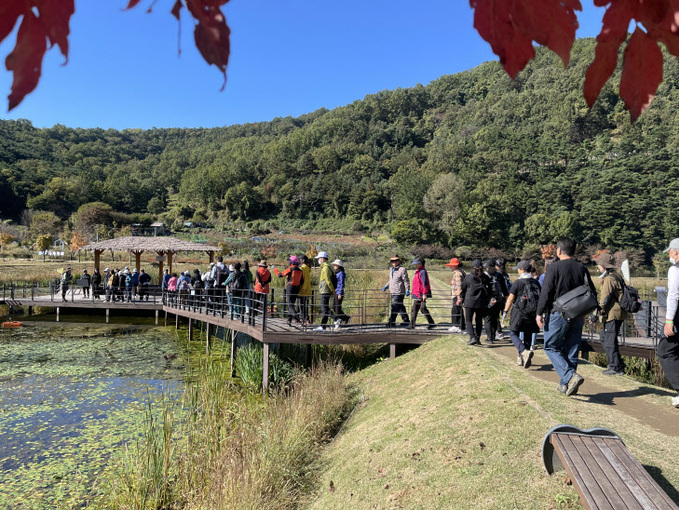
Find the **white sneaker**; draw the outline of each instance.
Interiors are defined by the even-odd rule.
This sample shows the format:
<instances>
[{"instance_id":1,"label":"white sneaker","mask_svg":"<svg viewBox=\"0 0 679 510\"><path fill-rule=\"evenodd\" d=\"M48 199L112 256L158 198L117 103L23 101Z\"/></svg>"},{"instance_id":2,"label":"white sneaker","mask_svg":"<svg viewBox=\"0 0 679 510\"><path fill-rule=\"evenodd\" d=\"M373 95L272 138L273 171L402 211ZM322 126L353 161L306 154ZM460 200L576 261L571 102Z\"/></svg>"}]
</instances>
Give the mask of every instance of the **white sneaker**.
<instances>
[{"instance_id":1,"label":"white sneaker","mask_svg":"<svg viewBox=\"0 0 679 510\"><path fill-rule=\"evenodd\" d=\"M522 355L519 355L516 362L517 366L524 366L524 359Z\"/></svg>"},{"instance_id":2,"label":"white sneaker","mask_svg":"<svg viewBox=\"0 0 679 510\"><path fill-rule=\"evenodd\" d=\"M341 319L337 319L334 323L334 330L337 331L340 329L341 321Z\"/></svg>"},{"instance_id":3,"label":"white sneaker","mask_svg":"<svg viewBox=\"0 0 679 510\"><path fill-rule=\"evenodd\" d=\"M315 332L323 332L324 330L325 329L321 326L317 327L312 330Z\"/></svg>"},{"instance_id":4,"label":"white sneaker","mask_svg":"<svg viewBox=\"0 0 679 510\"><path fill-rule=\"evenodd\" d=\"M461 329L460 328L456 326L453 326L447 330L450 332L455 333L461 333Z\"/></svg>"},{"instance_id":5,"label":"white sneaker","mask_svg":"<svg viewBox=\"0 0 679 510\"><path fill-rule=\"evenodd\" d=\"M496 340L504 340L504 335L502 333L498 332L496 334Z\"/></svg>"},{"instance_id":6,"label":"white sneaker","mask_svg":"<svg viewBox=\"0 0 679 510\"><path fill-rule=\"evenodd\" d=\"M671 403L672 401L672 406L676 408L679 408L679 395L673 397Z\"/></svg>"}]
</instances>

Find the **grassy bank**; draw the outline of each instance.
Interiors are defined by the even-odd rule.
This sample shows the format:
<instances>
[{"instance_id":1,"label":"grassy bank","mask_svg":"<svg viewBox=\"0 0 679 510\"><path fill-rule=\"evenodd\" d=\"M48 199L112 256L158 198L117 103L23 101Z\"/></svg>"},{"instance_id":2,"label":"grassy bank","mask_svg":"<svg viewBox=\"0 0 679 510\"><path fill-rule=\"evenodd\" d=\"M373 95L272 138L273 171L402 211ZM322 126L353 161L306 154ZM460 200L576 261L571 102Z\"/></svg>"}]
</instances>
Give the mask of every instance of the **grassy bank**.
<instances>
[{"instance_id":1,"label":"grassy bank","mask_svg":"<svg viewBox=\"0 0 679 510\"><path fill-rule=\"evenodd\" d=\"M312 510L387 508L427 509L478 508L581 508L574 488L566 484L564 474L548 477L542 465L540 450L543 436L554 424L569 423L582 427L604 426L619 432L634 455L672 485L679 483L679 445L675 438L666 436L610 405L602 405L582 397L570 399L555 392L556 381L544 382L491 349L468 348L459 337L444 337L431 342L392 361L383 362L349 377L364 391L364 400L333 443L324 453L317 465L321 472L316 492L307 505ZM610 380L599 374L600 368L586 364L582 369L589 380L616 385L616 393L637 392L634 398L666 409L669 397L657 393L667 393L625 378ZM536 362L547 364L541 350L536 357Z\"/></svg>"},{"instance_id":2,"label":"grassy bank","mask_svg":"<svg viewBox=\"0 0 679 510\"><path fill-rule=\"evenodd\" d=\"M325 365L297 376L285 390L263 401L257 394L237 390L228 381L227 366L214 365L209 369L201 370L182 402L164 401L161 413L149 411L146 438L135 445L128 445L118 462L101 484L103 493L99 506L118 509L203 509L290 508L310 484L308 465L316 458L318 447L336 427L349 405L350 394L340 367Z\"/></svg>"}]
</instances>

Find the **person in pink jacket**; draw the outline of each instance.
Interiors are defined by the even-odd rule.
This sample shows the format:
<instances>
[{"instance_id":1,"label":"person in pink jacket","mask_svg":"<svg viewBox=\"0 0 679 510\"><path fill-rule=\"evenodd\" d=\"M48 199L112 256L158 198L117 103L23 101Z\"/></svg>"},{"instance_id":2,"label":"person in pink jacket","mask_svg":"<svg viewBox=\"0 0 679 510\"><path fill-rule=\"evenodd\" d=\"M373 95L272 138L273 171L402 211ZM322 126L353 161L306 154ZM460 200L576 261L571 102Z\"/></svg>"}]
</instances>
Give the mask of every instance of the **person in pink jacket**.
<instances>
[{"instance_id":1,"label":"person in pink jacket","mask_svg":"<svg viewBox=\"0 0 679 510\"><path fill-rule=\"evenodd\" d=\"M426 306L426 300L432 296L431 292L431 288L427 272L424 266L425 262L424 259L417 258L410 264L415 266L415 273L413 277L411 293L413 300L411 311L411 318L409 328L414 329L418 313L421 310L428 322L427 329L433 329L435 325L434 321Z\"/></svg>"}]
</instances>

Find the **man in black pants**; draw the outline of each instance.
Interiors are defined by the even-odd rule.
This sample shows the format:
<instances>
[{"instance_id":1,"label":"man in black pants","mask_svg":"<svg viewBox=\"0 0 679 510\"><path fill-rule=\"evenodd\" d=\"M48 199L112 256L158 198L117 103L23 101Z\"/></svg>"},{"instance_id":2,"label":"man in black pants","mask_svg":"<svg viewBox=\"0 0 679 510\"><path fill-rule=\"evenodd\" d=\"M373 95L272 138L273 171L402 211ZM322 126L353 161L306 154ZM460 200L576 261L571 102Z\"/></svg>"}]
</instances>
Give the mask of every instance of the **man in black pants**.
<instances>
[{"instance_id":1,"label":"man in black pants","mask_svg":"<svg viewBox=\"0 0 679 510\"><path fill-rule=\"evenodd\" d=\"M670 261L673 265L668 269L668 292L666 310L666 319L663 331L664 335L660 338L657 349L657 354L661 365L666 377L677 394L671 401L672 407L679 408L679 334L676 327L676 322L679 318L679 238L675 238L670 243L669 247L664 251L669 253Z\"/></svg>"}]
</instances>

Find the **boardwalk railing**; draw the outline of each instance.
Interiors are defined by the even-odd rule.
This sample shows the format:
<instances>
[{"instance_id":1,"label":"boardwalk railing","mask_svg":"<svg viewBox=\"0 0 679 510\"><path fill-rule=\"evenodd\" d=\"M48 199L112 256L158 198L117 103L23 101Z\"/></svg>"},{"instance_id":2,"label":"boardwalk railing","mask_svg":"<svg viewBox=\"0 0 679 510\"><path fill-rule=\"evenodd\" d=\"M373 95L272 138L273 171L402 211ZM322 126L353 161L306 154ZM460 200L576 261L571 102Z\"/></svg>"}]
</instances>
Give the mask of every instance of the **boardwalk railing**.
<instances>
[{"instance_id":1,"label":"boardwalk railing","mask_svg":"<svg viewBox=\"0 0 679 510\"><path fill-rule=\"evenodd\" d=\"M42 302L56 303L61 302L79 303L85 301L99 302L108 301L117 303L130 302L138 303L143 301L158 304L162 304L162 291L159 286L146 285L146 286L137 285L130 288L120 287L113 288L100 286L88 288L87 296L84 288L76 285L69 284L64 291L58 279L50 282L46 285L25 283L17 284L13 283L3 284L0 290L0 299L5 302L16 300L26 300L35 301L37 306Z\"/></svg>"}]
</instances>

